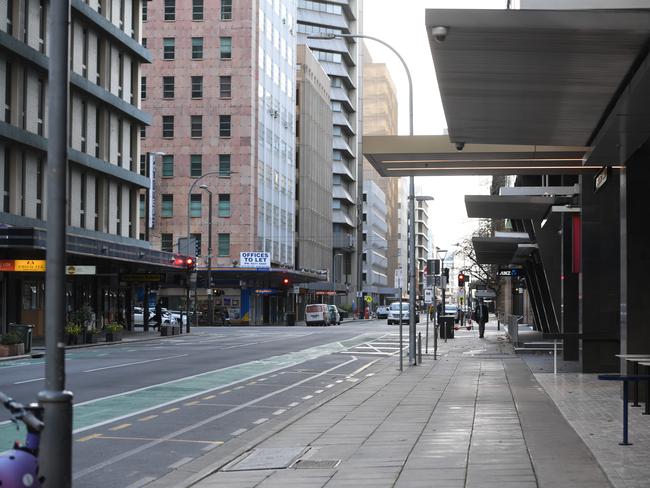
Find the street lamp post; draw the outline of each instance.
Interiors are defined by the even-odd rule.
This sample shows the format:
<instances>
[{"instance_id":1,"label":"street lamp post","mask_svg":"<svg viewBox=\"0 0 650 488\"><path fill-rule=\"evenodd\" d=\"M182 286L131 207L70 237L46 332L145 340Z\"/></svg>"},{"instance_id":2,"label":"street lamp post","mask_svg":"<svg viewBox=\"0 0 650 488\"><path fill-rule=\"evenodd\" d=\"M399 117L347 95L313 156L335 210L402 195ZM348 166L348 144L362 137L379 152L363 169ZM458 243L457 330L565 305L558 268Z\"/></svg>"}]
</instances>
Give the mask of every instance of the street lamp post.
<instances>
[{"instance_id":1,"label":"street lamp post","mask_svg":"<svg viewBox=\"0 0 650 488\"><path fill-rule=\"evenodd\" d=\"M409 178L409 204L408 209L410 216L409 226L408 251L410 258L408 270L409 282L409 356L410 365L417 365L416 354L416 345L415 338L416 334L415 313L416 292L415 289L415 228L415 205L414 207L415 193L414 177L412 174ZM324 35L319 35L307 36L308 39L362 38L373 40L385 46L395 54L403 65L407 76L409 89L409 135L413 136L413 86L410 72L406 63L397 50L383 40L372 36L361 34L337 34L331 33Z\"/></svg>"},{"instance_id":2,"label":"street lamp post","mask_svg":"<svg viewBox=\"0 0 650 488\"><path fill-rule=\"evenodd\" d=\"M208 274L207 278L209 294L208 295L208 326L212 326L213 324L214 303L211 278L212 270L212 205L213 201L212 199L213 195L206 185L201 185L200 188L207 192L209 196L208 205L208 263L207 261L208 269Z\"/></svg>"}]
</instances>

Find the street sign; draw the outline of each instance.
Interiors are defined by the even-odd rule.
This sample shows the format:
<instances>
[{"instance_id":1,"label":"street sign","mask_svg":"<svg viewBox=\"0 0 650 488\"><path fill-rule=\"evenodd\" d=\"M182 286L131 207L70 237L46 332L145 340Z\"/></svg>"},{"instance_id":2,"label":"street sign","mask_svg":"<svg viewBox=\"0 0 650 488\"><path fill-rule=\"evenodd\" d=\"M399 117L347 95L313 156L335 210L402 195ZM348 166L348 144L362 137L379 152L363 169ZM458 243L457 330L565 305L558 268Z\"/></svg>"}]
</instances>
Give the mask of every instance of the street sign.
<instances>
[{"instance_id":1,"label":"street sign","mask_svg":"<svg viewBox=\"0 0 650 488\"><path fill-rule=\"evenodd\" d=\"M293 288L293 293L295 294L299 294L300 292L300 286L298 285L294 285Z\"/></svg>"},{"instance_id":2,"label":"street sign","mask_svg":"<svg viewBox=\"0 0 650 488\"><path fill-rule=\"evenodd\" d=\"M367 295L365 298L365 300L367 303L371 303L373 301L372 296Z\"/></svg>"},{"instance_id":3,"label":"street sign","mask_svg":"<svg viewBox=\"0 0 650 488\"><path fill-rule=\"evenodd\" d=\"M594 188L594 192L598 192L602 188L604 187L608 180L611 172L611 166L603 166L595 175L593 184Z\"/></svg>"},{"instance_id":4,"label":"street sign","mask_svg":"<svg viewBox=\"0 0 650 488\"><path fill-rule=\"evenodd\" d=\"M433 303L433 290L429 289L425 289L425 291L424 300L425 304L429 304Z\"/></svg>"},{"instance_id":5,"label":"street sign","mask_svg":"<svg viewBox=\"0 0 650 488\"><path fill-rule=\"evenodd\" d=\"M88 265L81 265L83 266L75 265L66 266L66 275L96 275L96 266Z\"/></svg>"},{"instance_id":6,"label":"street sign","mask_svg":"<svg viewBox=\"0 0 650 488\"><path fill-rule=\"evenodd\" d=\"M359 298L363 298L363 292L361 291L357 291L356 293L356 297Z\"/></svg>"},{"instance_id":7,"label":"street sign","mask_svg":"<svg viewBox=\"0 0 650 488\"><path fill-rule=\"evenodd\" d=\"M403 288L402 275L402 268L396 268L394 274L394 284L396 288Z\"/></svg>"}]
</instances>

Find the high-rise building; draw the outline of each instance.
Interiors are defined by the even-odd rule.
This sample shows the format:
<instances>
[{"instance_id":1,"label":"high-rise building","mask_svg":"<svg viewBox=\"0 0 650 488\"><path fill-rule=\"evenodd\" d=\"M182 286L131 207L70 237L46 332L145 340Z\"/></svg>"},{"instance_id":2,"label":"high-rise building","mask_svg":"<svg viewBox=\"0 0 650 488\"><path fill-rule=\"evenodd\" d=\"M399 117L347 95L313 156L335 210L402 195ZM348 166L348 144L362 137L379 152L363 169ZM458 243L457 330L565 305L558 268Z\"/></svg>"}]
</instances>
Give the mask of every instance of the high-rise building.
<instances>
[{"instance_id":1,"label":"high-rise building","mask_svg":"<svg viewBox=\"0 0 650 488\"><path fill-rule=\"evenodd\" d=\"M370 54L366 51L363 57L363 127L364 135L398 135L398 110L395 86L386 65L382 63L373 63ZM398 267L399 249L406 246L406 240L399 239L398 219L400 190L399 192L400 178L381 177L368 161L364 157L363 172L363 182L371 181L377 184L385 196L387 232L386 236L388 247L386 252L387 264L387 287L395 287L395 272Z\"/></svg>"},{"instance_id":2,"label":"high-rise building","mask_svg":"<svg viewBox=\"0 0 650 488\"><path fill-rule=\"evenodd\" d=\"M175 249L181 238L194 237L198 251L199 283L197 293L200 309L206 310L209 289L217 289L214 306L228 309L231 320L246 323L278 323L293 304L293 297L288 294L288 283L311 281L310 277L291 273L295 263L295 200L296 172L295 157L296 3L292 0L238 1L166 0L150 4L143 24L148 46L154 56L153 64L142 71L143 105L153 116L152 126L143 135L143 147L149 152L163 153L155 175L157 219L151 235L154 245L167 250ZM248 252L263 253L258 267L241 261ZM214 200L211 225L207 220L210 192ZM215 268L208 285L206 273L208 262ZM208 261L209 228L212 232L212 254ZM181 299L183 290L167 290Z\"/></svg>"},{"instance_id":3,"label":"high-rise building","mask_svg":"<svg viewBox=\"0 0 650 488\"><path fill-rule=\"evenodd\" d=\"M416 284L417 296L424 297L424 289L426 285L425 269L427 264L427 260L432 256L432 248L430 238L431 234L429 220L429 202L425 200L415 200L415 243L416 265Z\"/></svg>"},{"instance_id":4,"label":"high-rise building","mask_svg":"<svg viewBox=\"0 0 650 488\"><path fill-rule=\"evenodd\" d=\"M151 119L140 108L140 64L150 62L151 56L141 45L140 1L110 2L92 0L71 3L70 50L69 143L67 181L67 268L69 272L66 309L70 312L89 306L98 327L109 321L120 321L130 328L138 273L149 271L161 272L175 269L171 254L152 250L147 242L139 239L138 193L149 187L149 180L139 172L139 132ZM0 185L3 197L0 218L2 234L0 277L0 325L12 322L34 324L37 337L43 334L46 224L48 201L47 165L49 40L48 23L49 2L43 0L8 0L2 3L0 48L0 105L3 109L0 125Z\"/></svg>"},{"instance_id":5,"label":"high-rise building","mask_svg":"<svg viewBox=\"0 0 650 488\"><path fill-rule=\"evenodd\" d=\"M373 180L365 180L363 184L364 188L363 195L363 214L362 218L363 226L363 234L362 275L363 291L368 295L372 295L374 303L385 304L385 298L395 296L394 289L388 287L388 261L387 257L388 247L387 235L389 227L387 218L388 212L385 195L381 188Z\"/></svg>"},{"instance_id":6,"label":"high-rise building","mask_svg":"<svg viewBox=\"0 0 650 488\"><path fill-rule=\"evenodd\" d=\"M359 174L358 161L358 138L360 126L358 111L361 71L359 64L361 56L359 43L353 39L334 39L330 40L306 39L310 35L337 33L355 34L359 32L360 25L358 0L336 1L324 1L298 0L298 30L300 41L308 45L330 78L330 97L333 114L333 147L331 165L332 174L333 246L333 258L332 289L340 293L347 293L349 299L359 284L358 258L360 253L357 230L360 226L359 197L362 189L358 187Z\"/></svg>"}]
</instances>

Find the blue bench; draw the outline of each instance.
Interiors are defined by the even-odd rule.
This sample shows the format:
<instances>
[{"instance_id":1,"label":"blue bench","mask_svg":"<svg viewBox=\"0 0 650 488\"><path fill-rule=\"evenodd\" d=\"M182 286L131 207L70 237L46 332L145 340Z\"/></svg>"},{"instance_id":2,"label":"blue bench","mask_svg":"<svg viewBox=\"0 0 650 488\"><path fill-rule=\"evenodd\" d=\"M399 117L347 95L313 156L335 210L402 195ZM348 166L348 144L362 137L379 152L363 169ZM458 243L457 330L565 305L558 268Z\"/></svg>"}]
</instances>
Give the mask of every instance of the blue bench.
<instances>
[{"instance_id":1,"label":"blue bench","mask_svg":"<svg viewBox=\"0 0 650 488\"><path fill-rule=\"evenodd\" d=\"M599 374L597 379L607 381L622 381L624 386L623 391L623 441L618 445L633 445L628 440L628 382L634 382L637 386L639 381L650 381L650 375L642 375L604 374ZM646 410L648 405L648 400L646 400Z\"/></svg>"}]
</instances>

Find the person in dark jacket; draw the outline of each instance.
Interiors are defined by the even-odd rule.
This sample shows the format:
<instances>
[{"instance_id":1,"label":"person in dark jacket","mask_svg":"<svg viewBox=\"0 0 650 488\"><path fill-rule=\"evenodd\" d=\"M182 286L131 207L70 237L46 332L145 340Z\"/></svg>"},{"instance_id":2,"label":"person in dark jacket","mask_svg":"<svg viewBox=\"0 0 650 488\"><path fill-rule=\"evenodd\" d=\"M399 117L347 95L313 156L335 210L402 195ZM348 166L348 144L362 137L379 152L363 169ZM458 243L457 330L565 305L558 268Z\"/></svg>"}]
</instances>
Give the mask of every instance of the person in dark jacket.
<instances>
[{"instance_id":1,"label":"person in dark jacket","mask_svg":"<svg viewBox=\"0 0 650 488\"><path fill-rule=\"evenodd\" d=\"M156 323L153 328L157 327L159 332L161 330L162 320L162 305L160 301L161 300L158 300L155 307L154 320Z\"/></svg>"},{"instance_id":2,"label":"person in dark jacket","mask_svg":"<svg viewBox=\"0 0 650 488\"><path fill-rule=\"evenodd\" d=\"M487 305L481 299L474 310L474 320L478 323L479 327L479 338L483 338L485 331L485 325L489 318L489 311Z\"/></svg>"}]
</instances>

